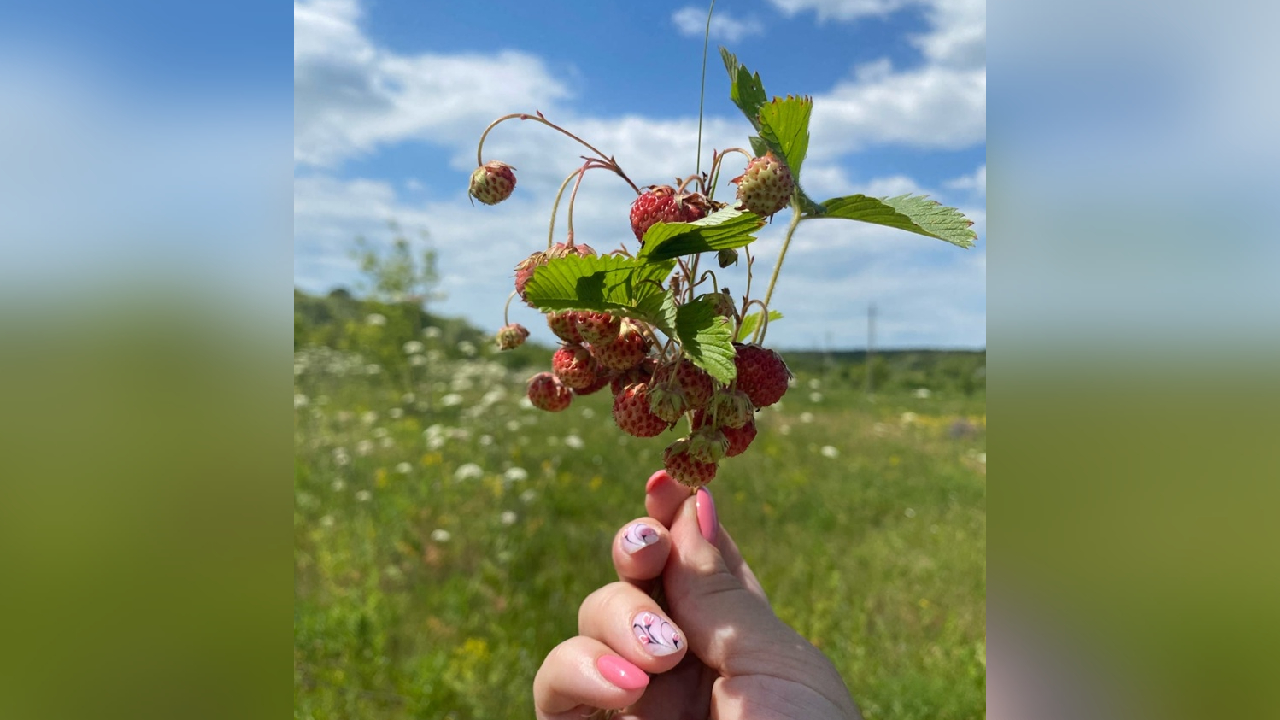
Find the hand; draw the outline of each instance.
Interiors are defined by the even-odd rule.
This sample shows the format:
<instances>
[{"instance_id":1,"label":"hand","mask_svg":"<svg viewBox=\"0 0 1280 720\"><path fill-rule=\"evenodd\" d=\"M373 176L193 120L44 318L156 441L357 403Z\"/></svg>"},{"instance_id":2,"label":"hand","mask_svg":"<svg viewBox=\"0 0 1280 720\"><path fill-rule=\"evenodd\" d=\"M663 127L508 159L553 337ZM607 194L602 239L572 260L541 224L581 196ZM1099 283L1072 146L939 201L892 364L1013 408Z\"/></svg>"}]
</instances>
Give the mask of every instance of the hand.
<instances>
[{"instance_id":1,"label":"hand","mask_svg":"<svg viewBox=\"0 0 1280 720\"><path fill-rule=\"evenodd\" d=\"M611 555L620 580L592 592L579 607L579 634L550 651L534 680L534 697L538 720L582 720L596 709L622 710L616 720L860 720L861 716L839 674L824 655L774 615L761 586L718 521L711 495L705 488L692 495L661 470L648 481L646 501L648 516L627 524L616 535ZM648 593L661 582L670 612L669 616Z\"/></svg>"}]
</instances>

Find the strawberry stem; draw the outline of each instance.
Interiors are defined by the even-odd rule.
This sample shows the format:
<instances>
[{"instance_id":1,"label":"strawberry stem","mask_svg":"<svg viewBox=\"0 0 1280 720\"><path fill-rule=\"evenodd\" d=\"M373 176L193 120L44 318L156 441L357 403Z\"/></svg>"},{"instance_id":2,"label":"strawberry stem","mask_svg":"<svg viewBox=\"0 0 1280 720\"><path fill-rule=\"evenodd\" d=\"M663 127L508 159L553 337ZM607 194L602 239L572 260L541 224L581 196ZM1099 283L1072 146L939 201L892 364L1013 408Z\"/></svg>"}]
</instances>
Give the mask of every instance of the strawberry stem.
<instances>
[{"instance_id":1,"label":"strawberry stem","mask_svg":"<svg viewBox=\"0 0 1280 720\"><path fill-rule=\"evenodd\" d=\"M477 150L477 161L479 166L483 166L483 145L488 134L499 124L507 120L515 119L522 120L533 120L549 127L576 141L589 149L601 158L603 165L621 177L638 195L642 192L629 178L612 157L608 156L581 138L559 126L549 121L539 112L535 115L530 115L526 113L515 113L506 115L495 120L485 129L480 138Z\"/></svg>"},{"instance_id":2,"label":"strawberry stem","mask_svg":"<svg viewBox=\"0 0 1280 720\"><path fill-rule=\"evenodd\" d=\"M549 226L548 243L547 247L549 251L554 245L554 231L557 212L562 195L570 180L579 174L580 170L574 170L562 183L556 195L553 205L553 210Z\"/></svg>"},{"instance_id":3,"label":"strawberry stem","mask_svg":"<svg viewBox=\"0 0 1280 720\"><path fill-rule=\"evenodd\" d=\"M504 307L504 327L510 325L509 318L509 308L512 301L517 295L518 293L513 290L508 297Z\"/></svg>"},{"instance_id":4,"label":"strawberry stem","mask_svg":"<svg viewBox=\"0 0 1280 720\"><path fill-rule=\"evenodd\" d=\"M767 289L763 305L764 317L762 323L757 326L753 341L757 343L763 342L764 336L764 331L767 326L767 309L790 243L796 229L802 218L801 208L794 194L791 201L793 216L789 225Z\"/></svg>"}]
</instances>

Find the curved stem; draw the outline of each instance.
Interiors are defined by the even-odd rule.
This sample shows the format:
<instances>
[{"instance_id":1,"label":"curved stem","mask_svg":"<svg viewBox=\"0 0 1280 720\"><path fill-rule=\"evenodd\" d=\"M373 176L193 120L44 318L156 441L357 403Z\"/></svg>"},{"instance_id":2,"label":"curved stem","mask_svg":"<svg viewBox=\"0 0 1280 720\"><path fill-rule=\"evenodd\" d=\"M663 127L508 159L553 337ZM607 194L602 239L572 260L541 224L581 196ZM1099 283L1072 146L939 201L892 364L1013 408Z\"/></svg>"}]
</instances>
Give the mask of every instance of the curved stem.
<instances>
[{"instance_id":1,"label":"curved stem","mask_svg":"<svg viewBox=\"0 0 1280 720\"><path fill-rule=\"evenodd\" d=\"M548 241L548 249L552 248L554 244L554 228L559 205L562 195L570 180L580 173L580 170L574 170L562 183L556 195L553 205L553 210L549 226Z\"/></svg>"},{"instance_id":2,"label":"curved stem","mask_svg":"<svg viewBox=\"0 0 1280 720\"><path fill-rule=\"evenodd\" d=\"M802 213L798 201L793 197L791 204L793 215L789 225L765 295L764 304L766 309L764 321L757 327L754 341L759 342L763 340L764 334L764 329L767 325L767 309L790 243L796 229L802 218Z\"/></svg>"},{"instance_id":3,"label":"curved stem","mask_svg":"<svg viewBox=\"0 0 1280 720\"><path fill-rule=\"evenodd\" d=\"M593 167L599 167L596 160L585 158L586 162L577 172L578 177L573 189L569 202L567 216L568 232L566 244L571 248L574 246L574 227L573 220L574 204L576 199L576 195L586 171Z\"/></svg>"},{"instance_id":4,"label":"curved stem","mask_svg":"<svg viewBox=\"0 0 1280 720\"><path fill-rule=\"evenodd\" d=\"M488 134L499 124L507 120L515 119L536 121L553 129L580 143L599 156L611 170L621 177L639 195L641 191L622 170L615 160L576 135L549 121L540 112L536 115L530 115L526 113L515 113L503 116L495 120L485 129L480 138L477 150L477 164L483 166L482 152L484 143Z\"/></svg>"},{"instance_id":5,"label":"curved stem","mask_svg":"<svg viewBox=\"0 0 1280 720\"><path fill-rule=\"evenodd\" d=\"M518 293L513 290L508 297L504 307L504 327L510 325L509 318L509 308L512 301L517 295Z\"/></svg>"}]
</instances>

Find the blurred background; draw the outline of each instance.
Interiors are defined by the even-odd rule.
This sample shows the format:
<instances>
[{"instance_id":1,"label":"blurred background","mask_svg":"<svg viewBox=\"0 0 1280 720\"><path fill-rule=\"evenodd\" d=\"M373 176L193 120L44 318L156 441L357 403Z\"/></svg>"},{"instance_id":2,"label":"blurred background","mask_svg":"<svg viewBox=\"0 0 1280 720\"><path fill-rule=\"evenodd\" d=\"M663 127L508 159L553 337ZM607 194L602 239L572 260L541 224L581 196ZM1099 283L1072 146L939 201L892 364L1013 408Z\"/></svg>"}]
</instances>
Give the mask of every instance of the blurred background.
<instances>
[{"instance_id":1,"label":"blurred background","mask_svg":"<svg viewBox=\"0 0 1280 720\"><path fill-rule=\"evenodd\" d=\"M539 112L613 157L638 185L673 184L698 169L698 111L706 6L569 4L555 10L515 3L428 10L416 2L298 2L295 7L295 111L296 713L301 717L530 717L532 679L547 651L576 633L576 605L612 577L609 553L615 530L643 512L643 485L682 428L645 441L627 436L612 423L610 392L579 398L564 413L543 414L523 399L527 378L549 368L555 339L541 315L516 301L508 318L531 329L531 344L506 354L493 347L518 262L546 245L554 198L564 178L581 166L584 148L543 126L511 120L489 134L482 157L516 167L517 191L499 206L472 205L465 196L481 133L500 115ZM985 80L982 3L865 7L835 3L743 2L716 7L708 61L701 166L708 169L712 150L746 146L751 127L732 103L718 46L725 45L776 94L814 95L813 135L801 182L812 196L929 194L975 219L980 244L971 250L880 226L836 221L800 225L770 306L785 316L769 325L766 345L780 350L797 376L785 399L759 416L760 435L745 455L724 462L713 486L723 523L732 528L781 616L832 657L870 718L967 718L983 714L985 674ZM589 173L575 197L575 240L605 252L633 242L628 216L635 191L609 173ZM761 298L789 218L783 214L759 234L752 297ZM715 274L740 297L747 283L746 261ZM717 190L724 200L746 161L730 158ZM567 230L562 205L555 240Z\"/></svg>"},{"instance_id":2,"label":"blurred background","mask_svg":"<svg viewBox=\"0 0 1280 720\"><path fill-rule=\"evenodd\" d=\"M560 556L580 561L638 506L638 490L602 468L606 455L648 468L655 442L618 445L601 401L549 417L519 406L520 381L546 364L536 348L498 357L487 346L500 320L508 266L544 233L554 190L578 151L541 127L499 126L485 152L518 167L517 196L500 208L471 207L463 190L480 130L503 112L540 109L609 152L643 185L689 172L695 152L700 19L682 4L566 8L571 24L539 7L464 8L384 3L9 3L0 9L0 386L0 564L5 641L0 649L0 717L160 717L483 716L474 687L516 698L542 651L570 631L562 617L528 624L523 603L575 605L606 569L565 577ZM764 413L753 463L726 461L719 492L726 524L791 533L787 543L750 548L786 618L833 656L871 717L1278 717L1276 523L1280 319L1269 209L1275 204L1278 106L1263 69L1275 65L1272 3L1118 3L788 2L720 4L708 72L704 149L742 143L746 128L726 99L714 46L729 45L773 93L811 93L817 101L805 185L818 194L927 192L975 218L980 239L972 251L877 228L801 225L773 302L787 316L768 331L799 376L779 410ZM579 193L579 232L626 239L621 184L593 174ZM361 267L361 247L394 260L399 237L430 281L420 299L385 294ZM995 167L996 269L987 283L986 160ZM995 488L986 495L986 408L996 416ZM876 305L875 355L866 359L868 306ZM549 342L532 312L512 316ZM776 250L782 228L774 225L757 243Z\"/></svg>"}]
</instances>

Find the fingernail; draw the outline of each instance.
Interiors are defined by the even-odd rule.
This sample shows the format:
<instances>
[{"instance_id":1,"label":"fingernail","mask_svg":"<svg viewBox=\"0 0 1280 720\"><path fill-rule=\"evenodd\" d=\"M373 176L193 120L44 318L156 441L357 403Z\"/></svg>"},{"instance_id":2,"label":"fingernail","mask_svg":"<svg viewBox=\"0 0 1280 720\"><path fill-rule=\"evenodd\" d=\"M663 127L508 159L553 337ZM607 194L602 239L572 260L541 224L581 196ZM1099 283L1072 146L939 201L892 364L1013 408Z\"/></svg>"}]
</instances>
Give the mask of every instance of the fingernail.
<instances>
[{"instance_id":1,"label":"fingernail","mask_svg":"<svg viewBox=\"0 0 1280 720\"><path fill-rule=\"evenodd\" d=\"M682 636L670 621L655 613L645 611L636 615L632 622L633 632L647 652L654 656L659 657L672 654L678 651L684 646L685 642Z\"/></svg>"},{"instance_id":2,"label":"fingernail","mask_svg":"<svg viewBox=\"0 0 1280 720\"><path fill-rule=\"evenodd\" d=\"M633 554L650 545L657 543L660 538L658 531L644 523L637 522L627 527L622 536L621 544L624 551L628 554Z\"/></svg>"},{"instance_id":3,"label":"fingernail","mask_svg":"<svg viewBox=\"0 0 1280 720\"><path fill-rule=\"evenodd\" d=\"M653 473L647 482L646 487L646 493L652 493L657 486L671 479L670 476L666 470L660 470Z\"/></svg>"},{"instance_id":4,"label":"fingernail","mask_svg":"<svg viewBox=\"0 0 1280 720\"><path fill-rule=\"evenodd\" d=\"M649 677L639 668L621 657L609 655L599 657L596 664L601 675L610 683L620 688L629 690L643 688L649 684Z\"/></svg>"},{"instance_id":5,"label":"fingernail","mask_svg":"<svg viewBox=\"0 0 1280 720\"><path fill-rule=\"evenodd\" d=\"M697 490L695 498L696 508L696 516L701 533L708 542L714 543L718 534L718 518L713 499L709 490L703 487Z\"/></svg>"}]
</instances>

